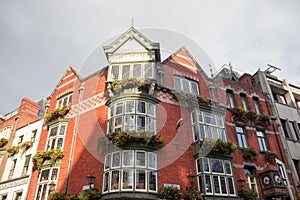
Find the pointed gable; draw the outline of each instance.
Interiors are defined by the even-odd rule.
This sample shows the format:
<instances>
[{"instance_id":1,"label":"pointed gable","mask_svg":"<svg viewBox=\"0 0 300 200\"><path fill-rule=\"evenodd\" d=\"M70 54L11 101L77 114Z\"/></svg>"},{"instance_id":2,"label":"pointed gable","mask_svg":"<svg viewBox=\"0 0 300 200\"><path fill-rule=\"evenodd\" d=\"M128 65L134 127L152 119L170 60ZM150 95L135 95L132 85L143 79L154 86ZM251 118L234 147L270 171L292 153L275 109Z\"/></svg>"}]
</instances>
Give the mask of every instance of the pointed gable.
<instances>
[{"instance_id":1,"label":"pointed gable","mask_svg":"<svg viewBox=\"0 0 300 200\"><path fill-rule=\"evenodd\" d=\"M74 69L72 66L69 66L66 71L65 73L57 84L55 88L51 94L49 98L50 98L56 93L57 96L55 97L58 98L66 94L73 91L74 89L74 85L75 81L80 80L81 80L81 78L78 74Z\"/></svg>"},{"instance_id":2,"label":"pointed gable","mask_svg":"<svg viewBox=\"0 0 300 200\"><path fill-rule=\"evenodd\" d=\"M150 40L137 30L133 27L131 27L124 33L120 36L113 42L109 45L103 47L104 51L109 62L123 62L130 61L151 60L155 60L160 61L159 43L155 43L150 41Z\"/></svg>"}]
</instances>

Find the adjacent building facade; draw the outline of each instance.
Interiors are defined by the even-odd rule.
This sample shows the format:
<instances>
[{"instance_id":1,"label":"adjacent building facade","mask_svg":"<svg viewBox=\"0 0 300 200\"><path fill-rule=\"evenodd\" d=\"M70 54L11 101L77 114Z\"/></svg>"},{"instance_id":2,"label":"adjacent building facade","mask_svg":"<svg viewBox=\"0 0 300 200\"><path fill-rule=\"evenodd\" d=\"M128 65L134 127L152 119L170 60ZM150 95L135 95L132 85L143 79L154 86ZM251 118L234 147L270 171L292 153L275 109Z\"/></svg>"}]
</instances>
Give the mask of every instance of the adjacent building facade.
<instances>
[{"instance_id":1,"label":"adjacent building facade","mask_svg":"<svg viewBox=\"0 0 300 200\"><path fill-rule=\"evenodd\" d=\"M250 197L245 195L250 191L256 198L267 199L295 199L295 181L291 179L291 171L297 171L296 165L292 166L285 152L287 143L282 144L282 137L279 132L276 118L277 114L259 85L253 81L254 77L248 74L240 76L232 71L232 68L225 68L212 78L208 76L186 48L182 47L162 62L159 43L152 42L135 28L131 27L112 43L103 48L109 65L83 79L73 68L69 67L47 100L45 121L35 121L31 126L40 126L40 134L37 153L31 157L34 170L28 177L28 185L27 199L43 200L48 198L49 194L53 191L66 194L79 193L91 187L97 188L103 194L102 199L157 199L164 198L160 192L163 188L179 189L182 194L193 188L201 193L203 199L237 199ZM9 176L16 157L11 157L5 168L2 181ZM20 137L28 126L18 129L13 144L20 141ZM25 166L27 158L34 153L22 154ZM94 183L88 183L87 177L95 177ZM0 189L0 195L6 192ZM297 161L295 153L293 159ZM14 176L19 177L16 171Z\"/></svg>"}]
</instances>

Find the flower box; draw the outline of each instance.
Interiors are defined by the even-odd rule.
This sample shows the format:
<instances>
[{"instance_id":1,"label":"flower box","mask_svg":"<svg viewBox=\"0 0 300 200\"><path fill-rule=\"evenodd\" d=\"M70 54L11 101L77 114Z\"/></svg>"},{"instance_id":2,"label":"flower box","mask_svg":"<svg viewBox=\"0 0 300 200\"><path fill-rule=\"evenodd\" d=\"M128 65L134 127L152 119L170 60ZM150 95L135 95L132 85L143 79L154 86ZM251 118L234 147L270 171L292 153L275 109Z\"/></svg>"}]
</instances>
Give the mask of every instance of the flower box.
<instances>
[{"instance_id":1,"label":"flower box","mask_svg":"<svg viewBox=\"0 0 300 200\"><path fill-rule=\"evenodd\" d=\"M17 146L11 146L7 149L7 153L8 152L10 156L12 156L19 152L19 147Z\"/></svg>"},{"instance_id":2,"label":"flower box","mask_svg":"<svg viewBox=\"0 0 300 200\"><path fill-rule=\"evenodd\" d=\"M70 107L68 106L64 106L60 108L58 108L49 113L46 113L45 117L44 117L47 123L55 120L60 118L64 118L68 113L70 111Z\"/></svg>"},{"instance_id":3,"label":"flower box","mask_svg":"<svg viewBox=\"0 0 300 200\"><path fill-rule=\"evenodd\" d=\"M45 161L49 161L49 164L52 165L56 163L56 162L64 157L64 152L58 149L51 149L53 150L45 151L38 151L38 153L32 157L32 161L36 169L37 168L39 170L41 169Z\"/></svg>"}]
</instances>

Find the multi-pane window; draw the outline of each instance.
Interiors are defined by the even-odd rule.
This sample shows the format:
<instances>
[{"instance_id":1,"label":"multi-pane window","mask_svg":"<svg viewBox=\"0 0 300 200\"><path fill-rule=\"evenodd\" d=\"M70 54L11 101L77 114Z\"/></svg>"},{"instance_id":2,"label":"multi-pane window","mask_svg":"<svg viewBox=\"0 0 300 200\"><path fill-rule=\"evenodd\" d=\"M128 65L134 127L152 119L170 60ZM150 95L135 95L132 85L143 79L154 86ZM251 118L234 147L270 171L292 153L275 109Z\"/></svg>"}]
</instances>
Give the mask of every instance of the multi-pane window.
<instances>
[{"instance_id":1,"label":"multi-pane window","mask_svg":"<svg viewBox=\"0 0 300 200\"><path fill-rule=\"evenodd\" d=\"M26 157L25 155L25 161L22 172L22 176L26 176L29 168L29 166L31 155L27 155Z\"/></svg>"},{"instance_id":2,"label":"multi-pane window","mask_svg":"<svg viewBox=\"0 0 300 200\"><path fill-rule=\"evenodd\" d=\"M144 131L155 134L156 130L156 109L155 104L139 100L128 100L126 101L119 102L112 105L109 110L108 133L116 132L121 131Z\"/></svg>"},{"instance_id":3,"label":"multi-pane window","mask_svg":"<svg viewBox=\"0 0 300 200\"><path fill-rule=\"evenodd\" d=\"M153 192L157 192L157 156L155 153L136 150L124 150L107 154L105 157L105 162L103 180L103 187L102 189L103 193L109 192L130 191Z\"/></svg>"},{"instance_id":4,"label":"multi-pane window","mask_svg":"<svg viewBox=\"0 0 300 200\"><path fill-rule=\"evenodd\" d=\"M31 141L34 142L36 138L37 132L37 130L33 130L35 131L32 131L31 136Z\"/></svg>"},{"instance_id":5,"label":"multi-pane window","mask_svg":"<svg viewBox=\"0 0 300 200\"><path fill-rule=\"evenodd\" d=\"M136 64L132 64L114 65L110 66L109 80L112 81L116 80L120 80L133 77L138 78L155 78L154 67L155 69L155 63L134 63Z\"/></svg>"},{"instance_id":6,"label":"multi-pane window","mask_svg":"<svg viewBox=\"0 0 300 200\"><path fill-rule=\"evenodd\" d=\"M23 139L24 136L22 135L18 137L18 145L20 145L22 143Z\"/></svg>"},{"instance_id":7,"label":"multi-pane window","mask_svg":"<svg viewBox=\"0 0 300 200\"><path fill-rule=\"evenodd\" d=\"M286 169L283 163L283 162L278 159L274 159L276 160L276 164L278 165L280 175L284 184L287 185L287 174Z\"/></svg>"},{"instance_id":8,"label":"multi-pane window","mask_svg":"<svg viewBox=\"0 0 300 200\"><path fill-rule=\"evenodd\" d=\"M180 91L187 93L193 94L195 95L199 95L198 82L183 77L175 76L174 77L174 89Z\"/></svg>"},{"instance_id":9,"label":"multi-pane window","mask_svg":"<svg viewBox=\"0 0 300 200\"><path fill-rule=\"evenodd\" d=\"M289 126L293 139L294 140L298 141L299 139L299 138L296 127L294 122L290 121L288 122Z\"/></svg>"},{"instance_id":10,"label":"multi-pane window","mask_svg":"<svg viewBox=\"0 0 300 200\"><path fill-rule=\"evenodd\" d=\"M198 110L194 110L191 114L192 129L193 133L193 137L194 141L201 140L205 139L203 138L208 138L217 139L219 138L223 140L227 140L226 135L223 115L210 113L211 112L206 112Z\"/></svg>"},{"instance_id":11,"label":"multi-pane window","mask_svg":"<svg viewBox=\"0 0 300 200\"><path fill-rule=\"evenodd\" d=\"M72 102L72 93L68 93L70 94L67 94L63 96L58 99L57 100L57 106L55 107L59 108L63 106L67 106L71 104Z\"/></svg>"},{"instance_id":12,"label":"multi-pane window","mask_svg":"<svg viewBox=\"0 0 300 200\"><path fill-rule=\"evenodd\" d=\"M10 168L8 179L12 179L13 177L14 171L16 166L17 160L18 159L16 159L12 160L11 170Z\"/></svg>"},{"instance_id":13,"label":"multi-pane window","mask_svg":"<svg viewBox=\"0 0 300 200\"><path fill-rule=\"evenodd\" d=\"M236 194L233 173L232 168L231 161L211 158L197 158L196 161L197 179L200 191L208 195L214 195L235 196Z\"/></svg>"},{"instance_id":14,"label":"multi-pane window","mask_svg":"<svg viewBox=\"0 0 300 200\"><path fill-rule=\"evenodd\" d=\"M21 200L22 198L22 191L17 191L19 192L15 192L14 196L14 200Z\"/></svg>"},{"instance_id":15,"label":"multi-pane window","mask_svg":"<svg viewBox=\"0 0 300 200\"><path fill-rule=\"evenodd\" d=\"M10 137L11 129L12 131L12 126L7 126L3 128L0 132L0 138L4 138L8 139Z\"/></svg>"},{"instance_id":16,"label":"multi-pane window","mask_svg":"<svg viewBox=\"0 0 300 200\"><path fill-rule=\"evenodd\" d=\"M245 94L240 94L241 101L243 109L246 111L248 111L247 102L247 98Z\"/></svg>"},{"instance_id":17,"label":"multi-pane window","mask_svg":"<svg viewBox=\"0 0 300 200\"><path fill-rule=\"evenodd\" d=\"M227 90L226 93L227 93L228 107L230 108L234 108L235 106L233 95L233 91L231 90Z\"/></svg>"},{"instance_id":18,"label":"multi-pane window","mask_svg":"<svg viewBox=\"0 0 300 200\"><path fill-rule=\"evenodd\" d=\"M38 184L36 194L35 200L42 200L47 199L51 191L50 192L49 183L53 182L52 181L56 184L57 184L58 172L58 168L50 168L42 170L39 176Z\"/></svg>"},{"instance_id":19,"label":"multi-pane window","mask_svg":"<svg viewBox=\"0 0 300 200\"><path fill-rule=\"evenodd\" d=\"M57 149L61 149L63 148L63 144L66 130L66 124L58 124L50 128L47 143L47 149L45 150Z\"/></svg>"},{"instance_id":20,"label":"multi-pane window","mask_svg":"<svg viewBox=\"0 0 300 200\"><path fill-rule=\"evenodd\" d=\"M264 151L264 152L268 150L266 142L266 140L264 132L260 130L257 130L256 132L257 136L260 149L260 151Z\"/></svg>"},{"instance_id":21,"label":"multi-pane window","mask_svg":"<svg viewBox=\"0 0 300 200\"><path fill-rule=\"evenodd\" d=\"M255 169L252 167L245 166L244 168L244 172L246 177L246 182L248 186L249 189L253 190L258 193L257 184L255 176Z\"/></svg>"},{"instance_id":22,"label":"multi-pane window","mask_svg":"<svg viewBox=\"0 0 300 200\"><path fill-rule=\"evenodd\" d=\"M239 148L248 148L247 139L246 141L246 136L244 128L240 126L236 126L236 130L238 142Z\"/></svg>"},{"instance_id":23,"label":"multi-pane window","mask_svg":"<svg viewBox=\"0 0 300 200\"><path fill-rule=\"evenodd\" d=\"M257 97L253 97L253 101L256 113L258 114L262 113L260 111L259 103L259 99Z\"/></svg>"}]
</instances>

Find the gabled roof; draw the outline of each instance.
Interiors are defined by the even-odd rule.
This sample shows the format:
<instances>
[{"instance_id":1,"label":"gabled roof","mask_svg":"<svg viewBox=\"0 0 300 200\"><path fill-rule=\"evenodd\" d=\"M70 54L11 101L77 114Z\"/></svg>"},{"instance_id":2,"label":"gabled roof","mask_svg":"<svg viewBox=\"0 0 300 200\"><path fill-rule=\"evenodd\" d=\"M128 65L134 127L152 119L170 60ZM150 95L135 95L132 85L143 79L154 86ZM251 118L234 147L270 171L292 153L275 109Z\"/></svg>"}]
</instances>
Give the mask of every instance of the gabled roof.
<instances>
[{"instance_id":1,"label":"gabled roof","mask_svg":"<svg viewBox=\"0 0 300 200\"><path fill-rule=\"evenodd\" d=\"M60 80L56 85L50 96L47 98L50 99L53 95L64 79L65 75L66 76L71 70L73 74L77 77L79 81L82 81L82 78L72 66L69 66L64 74L61 78Z\"/></svg>"},{"instance_id":2,"label":"gabled roof","mask_svg":"<svg viewBox=\"0 0 300 200\"><path fill-rule=\"evenodd\" d=\"M159 43L155 43L151 41L140 32L133 27L130 27L127 31L117 38L115 41L108 45L103 47L105 53L108 58L109 53L110 54L112 54L115 52L123 45L129 40L133 40L133 39L146 49L150 51L151 50L153 50L159 53L160 46ZM160 55L159 57L156 58L160 58Z\"/></svg>"},{"instance_id":3,"label":"gabled roof","mask_svg":"<svg viewBox=\"0 0 300 200\"><path fill-rule=\"evenodd\" d=\"M192 68L199 71L199 73L200 73L207 79L209 78L206 73L201 67L196 60L192 55L187 49L185 46L183 46L180 48L175 52L163 61L162 63L165 64L168 62L171 62L176 63L185 67Z\"/></svg>"}]
</instances>

